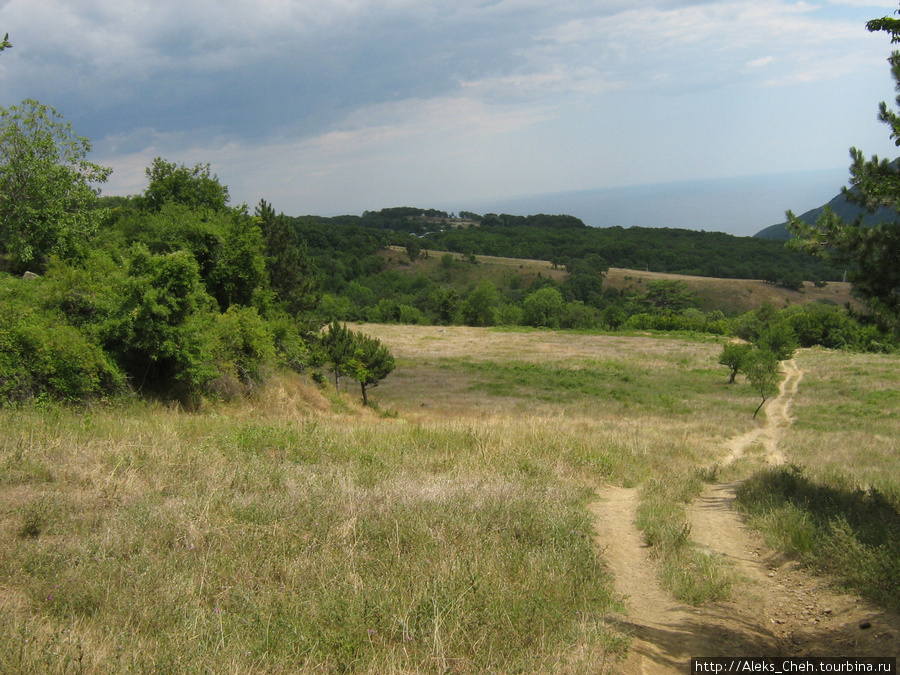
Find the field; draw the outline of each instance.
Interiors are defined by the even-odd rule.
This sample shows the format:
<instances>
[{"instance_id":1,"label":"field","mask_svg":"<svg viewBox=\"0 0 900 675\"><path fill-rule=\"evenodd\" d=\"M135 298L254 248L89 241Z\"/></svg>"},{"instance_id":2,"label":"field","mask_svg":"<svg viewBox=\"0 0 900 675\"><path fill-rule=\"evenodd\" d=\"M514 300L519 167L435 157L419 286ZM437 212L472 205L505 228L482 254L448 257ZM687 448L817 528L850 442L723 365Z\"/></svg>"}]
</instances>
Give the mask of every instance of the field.
<instances>
[{"instance_id":1,"label":"field","mask_svg":"<svg viewBox=\"0 0 900 675\"><path fill-rule=\"evenodd\" d=\"M705 311L722 311L727 315L742 314L755 309L767 301L777 309L794 305L815 302L829 302L843 307L849 303L856 309L862 309L862 305L851 294L851 285L845 282L831 282L820 288L807 280L799 291L758 280L744 279L727 279L669 274L628 269L610 268L604 276L604 286L631 294L645 293L647 283L655 280L682 281L690 292L696 293L700 308ZM489 279L500 288L509 286L510 280L516 276L524 287L528 287L538 275L562 281L567 275L565 268L555 268L547 261L517 259L486 256L475 256L478 266L461 265L453 273L454 283L461 287L472 286L483 278ZM392 247L383 254L389 268L409 273L422 273L435 278L439 275L441 252L429 251L427 257L412 264L402 247ZM452 254L456 260L462 260L461 254Z\"/></svg>"},{"instance_id":2,"label":"field","mask_svg":"<svg viewBox=\"0 0 900 675\"><path fill-rule=\"evenodd\" d=\"M729 438L753 431L756 397L743 384L727 385L727 371L716 363L721 344L708 341L480 329L366 325L362 330L383 340L397 357L397 370L372 392L377 407L361 409L357 389L318 388L300 376L280 376L250 401L208 407L196 414L136 401L84 410L37 406L0 412L0 672L18 673L605 673L621 668L634 632L621 622L625 606L595 531L593 504L606 486L639 491L646 510L645 537L660 544L684 528L685 506L714 475ZM807 373L796 399L796 422L783 439L786 453L809 483L855 494L865 487L897 506L898 358L811 351L796 359ZM717 587L696 583L689 540L675 552L689 579L673 580L672 593L696 594L689 602L716 602L730 591L726 574ZM773 494L760 458L750 451L727 471L761 481L758 494ZM777 520L764 498L755 501L760 528ZM769 537L785 531L776 522Z\"/></svg>"}]
</instances>

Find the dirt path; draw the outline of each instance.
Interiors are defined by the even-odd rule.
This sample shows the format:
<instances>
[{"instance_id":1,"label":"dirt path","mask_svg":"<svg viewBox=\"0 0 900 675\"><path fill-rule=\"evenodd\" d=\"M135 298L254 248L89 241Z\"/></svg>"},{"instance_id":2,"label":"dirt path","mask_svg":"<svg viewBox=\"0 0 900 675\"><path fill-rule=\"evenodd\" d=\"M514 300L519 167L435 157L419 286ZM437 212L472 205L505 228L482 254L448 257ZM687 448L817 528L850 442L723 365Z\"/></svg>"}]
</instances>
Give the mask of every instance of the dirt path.
<instances>
[{"instance_id":1,"label":"dirt path","mask_svg":"<svg viewBox=\"0 0 900 675\"><path fill-rule=\"evenodd\" d=\"M748 530L732 507L736 483L710 485L689 511L693 540L712 554L723 556L735 566L742 579L731 600L697 608L680 604L661 588L653 561L634 522L638 499L637 490L607 487L590 507L596 518L597 540L616 579L617 592L625 598L626 614L619 626L633 636L629 655L621 669L624 675L687 673L691 656L813 655L818 656L891 656L900 654L900 617L873 607L853 597L830 590L825 583L767 548L756 533ZM803 375L792 360L784 364L785 377L778 397L767 403L765 423L728 443L722 464L730 464L754 446L762 446L767 461L775 466L787 461L777 443L791 422L789 410Z\"/></svg>"}]
</instances>

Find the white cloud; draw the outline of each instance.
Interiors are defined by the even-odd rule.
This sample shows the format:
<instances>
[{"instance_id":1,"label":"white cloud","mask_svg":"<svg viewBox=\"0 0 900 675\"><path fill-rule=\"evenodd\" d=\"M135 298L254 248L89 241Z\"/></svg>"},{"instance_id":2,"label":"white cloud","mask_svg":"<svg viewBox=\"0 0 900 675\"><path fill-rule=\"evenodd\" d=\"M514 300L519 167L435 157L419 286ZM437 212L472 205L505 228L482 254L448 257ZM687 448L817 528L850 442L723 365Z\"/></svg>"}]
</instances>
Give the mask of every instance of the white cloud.
<instances>
[{"instance_id":1,"label":"white cloud","mask_svg":"<svg viewBox=\"0 0 900 675\"><path fill-rule=\"evenodd\" d=\"M852 101L870 95L866 89L844 97L834 89L851 81L886 89L864 104L865 114L891 92L885 60L891 48L885 35L868 35L863 23L896 3L761 0L650 0L642 4L616 0L117 0L0 0L0 25L16 46L0 59L0 83L8 99L34 96L56 106L116 169L110 192L136 192L143 188L143 168L157 155L189 163L210 162L241 199L270 198L322 204L406 194L516 194L539 188L589 187L593 182L657 180L714 174L730 166L758 174L766 161L779 162L778 170L790 169L791 153L813 163L807 147L835 142L846 156L844 137L810 139L801 148L794 141L814 132L799 128L787 133L787 119L766 119L775 111L834 101L820 113L822 127L857 124Z\"/></svg>"}]
</instances>

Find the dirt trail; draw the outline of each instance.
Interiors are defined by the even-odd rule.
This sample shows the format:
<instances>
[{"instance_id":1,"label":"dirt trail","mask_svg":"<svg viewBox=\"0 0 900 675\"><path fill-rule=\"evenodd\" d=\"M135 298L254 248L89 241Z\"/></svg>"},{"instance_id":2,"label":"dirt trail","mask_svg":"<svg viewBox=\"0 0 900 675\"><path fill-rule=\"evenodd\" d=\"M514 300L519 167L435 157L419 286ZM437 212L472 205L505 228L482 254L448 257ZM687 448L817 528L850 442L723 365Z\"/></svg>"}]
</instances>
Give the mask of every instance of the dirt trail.
<instances>
[{"instance_id":1,"label":"dirt trail","mask_svg":"<svg viewBox=\"0 0 900 675\"><path fill-rule=\"evenodd\" d=\"M724 556L736 567L742 579L731 600L696 608L677 603L659 584L656 567L634 523L638 499L637 490L607 487L590 507L596 518L597 540L616 580L616 591L625 598L626 617L619 621L621 628L633 636L629 654L620 671L625 675L687 673L692 656L891 656L900 654L900 617L871 606L856 598L830 590L824 582L767 548L757 534L748 530L732 507L736 483L710 485L690 509L691 538L712 555ZM766 421L752 431L728 442L721 464L729 464L742 456L749 448L762 445L767 461L775 466L787 461L777 443L791 422L789 410L803 375L792 360L784 364L785 377L778 397L767 403Z\"/></svg>"}]
</instances>

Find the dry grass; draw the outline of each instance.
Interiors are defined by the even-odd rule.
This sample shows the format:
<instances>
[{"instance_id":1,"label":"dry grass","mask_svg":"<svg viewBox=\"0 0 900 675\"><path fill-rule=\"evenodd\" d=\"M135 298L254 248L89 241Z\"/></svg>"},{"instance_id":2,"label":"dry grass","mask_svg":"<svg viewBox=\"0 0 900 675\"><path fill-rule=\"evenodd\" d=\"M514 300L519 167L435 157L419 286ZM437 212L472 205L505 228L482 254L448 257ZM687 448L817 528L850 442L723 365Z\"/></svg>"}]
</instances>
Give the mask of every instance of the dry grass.
<instances>
[{"instance_id":1,"label":"dry grass","mask_svg":"<svg viewBox=\"0 0 900 675\"><path fill-rule=\"evenodd\" d=\"M705 311L721 310L729 315L752 311L767 302L779 309L793 305L825 301L841 306L851 305L854 309L863 310L863 305L851 293L851 284L844 282L830 282L820 289L808 280L801 291L795 291L759 280L714 278L643 271L618 268L610 268L603 279L606 287L634 294L644 294L648 282L662 280L683 282L689 290L697 294L701 309ZM539 275L562 281L568 276L564 268L554 269L548 261L475 256L480 265L471 267L467 276L471 284L483 277L489 278L499 285L506 285L511 274L519 275L525 288ZM385 255L389 268L412 273L437 274L442 252L429 251L429 258L410 263L403 247L393 247ZM454 260L463 260L463 255L453 253Z\"/></svg>"},{"instance_id":2,"label":"dry grass","mask_svg":"<svg viewBox=\"0 0 900 675\"><path fill-rule=\"evenodd\" d=\"M515 429L492 422L447 421L424 425L363 413L326 413L315 389L288 379L255 404L212 409L198 415L138 404L118 410L98 409L85 415L59 408L2 411L0 503L0 671L14 673L198 672L277 673L407 673L606 672L625 641L605 620L616 607L609 579L592 545L591 526L583 505L589 494L578 476L590 470L585 448L560 458L544 440L551 429L540 421Z\"/></svg>"},{"instance_id":3,"label":"dry grass","mask_svg":"<svg viewBox=\"0 0 900 675\"><path fill-rule=\"evenodd\" d=\"M795 421L782 444L789 461L802 465L819 476L843 474L859 487L873 487L900 496L900 359L895 355L857 354L818 349L802 350L797 359L798 366L807 371L792 408Z\"/></svg>"},{"instance_id":4,"label":"dry grass","mask_svg":"<svg viewBox=\"0 0 900 675\"><path fill-rule=\"evenodd\" d=\"M354 394L335 395L293 376L278 380L249 402L208 408L196 415L142 403L80 411L51 407L0 411L0 671L13 673L202 672L265 673L608 673L626 643L608 618L618 607L584 507L599 484L642 485L664 476L664 493L682 494L681 477L692 477L725 453L725 438L751 429L755 396L741 386L728 386L715 343L634 337L375 325L362 328L383 340L397 356L398 369L374 392L379 409L361 409ZM821 383L807 373L790 442L795 458L814 455L814 445L840 438L859 406L835 410L816 430L817 406L831 406L849 372L884 372L884 377L858 377L858 404L885 413L893 403L894 360L809 352L807 370L823 372ZM865 429L896 438L896 415L882 423L873 416Z\"/></svg>"}]
</instances>

